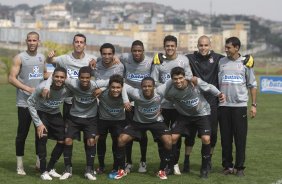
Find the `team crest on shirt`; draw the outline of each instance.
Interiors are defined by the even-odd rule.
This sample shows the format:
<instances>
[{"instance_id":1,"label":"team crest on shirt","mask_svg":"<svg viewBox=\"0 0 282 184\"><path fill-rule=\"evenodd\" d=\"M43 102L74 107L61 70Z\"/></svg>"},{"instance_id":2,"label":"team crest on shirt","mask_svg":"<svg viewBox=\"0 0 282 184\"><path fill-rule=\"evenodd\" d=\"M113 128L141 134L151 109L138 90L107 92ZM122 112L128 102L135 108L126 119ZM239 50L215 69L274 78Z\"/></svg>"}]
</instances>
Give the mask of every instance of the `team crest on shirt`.
<instances>
[{"instance_id":1,"label":"team crest on shirt","mask_svg":"<svg viewBox=\"0 0 282 184\"><path fill-rule=\"evenodd\" d=\"M242 63L238 63L237 66L237 67L240 71L243 67L243 64Z\"/></svg>"},{"instance_id":2,"label":"team crest on shirt","mask_svg":"<svg viewBox=\"0 0 282 184\"><path fill-rule=\"evenodd\" d=\"M170 79L171 79L171 77L169 73L168 73L161 75L161 77L162 81L166 82L167 81Z\"/></svg>"},{"instance_id":3,"label":"team crest on shirt","mask_svg":"<svg viewBox=\"0 0 282 184\"><path fill-rule=\"evenodd\" d=\"M210 57L209 59L209 63L214 63L214 61L213 57Z\"/></svg>"},{"instance_id":4,"label":"team crest on shirt","mask_svg":"<svg viewBox=\"0 0 282 184\"><path fill-rule=\"evenodd\" d=\"M40 73L40 69L39 66L33 66L32 73L29 73L29 80L36 79L43 79L43 73Z\"/></svg>"},{"instance_id":5,"label":"team crest on shirt","mask_svg":"<svg viewBox=\"0 0 282 184\"><path fill-rule=\"evenodd\" d=\"M39 62L42 62L43 61L41 57L38 57Z\"/></svg>"},{"instance_id":6,"label":"team crest on shirt","mask_svg":"<svg viewBox=\"0 0 282 184\"><path fill-rule=\"evenodd\" d=\"M184 67L184 61L180 60L178 62L178 66L180 67Z\"/></svg>"}]
</instances>

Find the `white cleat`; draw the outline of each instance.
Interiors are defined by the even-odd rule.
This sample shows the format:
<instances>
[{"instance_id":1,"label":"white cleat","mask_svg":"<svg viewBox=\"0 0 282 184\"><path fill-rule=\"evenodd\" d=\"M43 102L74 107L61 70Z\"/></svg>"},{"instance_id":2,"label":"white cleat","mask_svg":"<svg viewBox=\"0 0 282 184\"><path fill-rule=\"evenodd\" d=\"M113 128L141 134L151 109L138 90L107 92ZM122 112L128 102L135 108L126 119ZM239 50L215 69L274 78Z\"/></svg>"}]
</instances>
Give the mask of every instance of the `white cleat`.
<instances>
[{"instance_id":1,"label":"white cleat","mask_svg":"<svg viewBox=\"0 0 282 184\"><path fill-rule=\"evenodd\" d=\"M61 176L61 175L57 173L55 169L52 169L49 171L49 175L56 178L60 178Z\"/></svg>"},{"instance_id":2,"label":"white cleat","mask_svg":"<svg viewBox=\"0 0 282 184\"><path fill-rule=\"evenodd\" d=\"M92 173L86 172L88 173L84 173L86 174L84 175L86 179L94 181L94 180L98 180L97 179L94 173Z\"/></svg>"},{"instance_id":3,"label":"white cleat","mask_svg":"<svg viewBox=\"0 0 282 184\"><path fill-rule=\"evenodd\" d=\"M42 176L40 176L42 180L51 181L52 179L52 178L46 170L45 172L40 175Z\"/></svg>"},{"instance_id":4,"label":"white cleat","mask_svg":"<svg viewBox=\"0 0 282 184\"><path fill-rule=\"evenodd\" d=\"M129 163L126 163L125 166L125 171L126 173L130 173L132 171L133 167L133 165Z\"/></svg>"},{"instance_id":5,"label":"white cleat","mask_svg":"<svg viewBox=\"0 0 282 184\"><path fill-rule=\"evenodd\" d=\"M20 175L25 176L26 174L26 172L25 172L23 167L18 167L17 170L17 174Z\"/></svg>"},{"instance_id":6,"label":"white cleat","mask_svg":"<svg viewBox=\"0 0 282 184\"><path fill-rule=\"evenodd\" d=\"M177 164L175 165L174 166L174 175L181 175L180 168L179 170L179 165Z\"/></svg>"},{"instance_id":7,"label":"white cleat","mask_svg":"<svg viewBox=\"0 0 282 184\"><path fill-rule=\"evenodd\" d=\"M147 172L146 166L147 168L146 162L141 162L140 161L139 166L138 172L143 173Z\"/></svg>"},{"instance_id":8,"label":"white cleat","mask_svg":"<svg viewBox=\"0 0 282 184\"><path fill-rule=\"evenodd\" d=\"M67 172L63 173L63 175L58 179L62 180L65 180L70 178L71 176L72 178L72 174L68 172Z\"/></svg>"}]
</instances>

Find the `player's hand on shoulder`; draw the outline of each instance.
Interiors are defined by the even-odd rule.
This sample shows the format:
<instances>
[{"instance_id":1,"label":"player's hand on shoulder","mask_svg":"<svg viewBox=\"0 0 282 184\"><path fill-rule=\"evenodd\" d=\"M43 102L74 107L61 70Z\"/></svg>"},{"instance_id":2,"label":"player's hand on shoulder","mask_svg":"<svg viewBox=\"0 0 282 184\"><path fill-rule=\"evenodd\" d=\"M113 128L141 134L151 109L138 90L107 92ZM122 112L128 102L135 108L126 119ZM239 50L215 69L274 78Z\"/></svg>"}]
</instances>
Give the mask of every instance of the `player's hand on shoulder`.
<instances>
[{"instance_id":1,"label":"player's hand on shoulder","mask_svg":"<svg viewBox=\"0 0 282 184\"><path fill-rule=\"evenodd\" d=\"M97 68L96 67L96 61L93 57L89 62L89 67L91 67L93 69Z\"/></svg>"},{"instance_id":2,"label":"player's hand on shoulder","mask_svg":"<svg viewBox=\"0 0 282 184\"><path fill-rule=\"evenodd\" d=\"M52 58L56 56L56 51L54 50L50 51L48 54L48 58Z\"/></svg>"},{"instance_id":3,"label":"player's hand on shoulder","mask_svg":"<svg viewBox=\"0 0 282 184\"><path fill-rule=\"evenodd\" d=\"M193 87L196 86L197 86L198 82L198 78L195 76L193 76L190 81Z\"/></svg>"},{"instance_id":4,"label":"player's hand on shoulder","mask_svg":"<svg viewBox=\"0 0 282 184\"><path fill-rule=\"evenodd\" d=\"M131 111L132 109L131 103L130 102L126 102L125 104L124 102L124 107L126 111Z\"/></svg>"},{"instance_id":5,"label":"player's hand on shoulder","mask_svg":"<svg viewBox=\"0 0 282 184\"><path fill-rule=\"evenodd\" d=\"M100 88L98 88L94 90L92 94L93 96L97 98L101 95L102 91Z\"/></svg>"},{"instance_id":6,"label":"player's hand on shoulder","mask_svg":"<svg viewBox=\"0 0 282 184\"><path fill-rule=\"evenodd\" d=\"M113 59L113 64L116 65L121 63L120 58L116 56L114 56Z\"/></svg>"},{"instance_id":7,"label":"player's hand on shoulder","mask_svg":"<svg viewBox=\"0 0 282 184\"><path fill-rule=\"evenodd\" d=\"M49 89L44 88L42 91L41 96L45 99L51 98L50 97L50 93Z\"/></svg>"}]
</instances>

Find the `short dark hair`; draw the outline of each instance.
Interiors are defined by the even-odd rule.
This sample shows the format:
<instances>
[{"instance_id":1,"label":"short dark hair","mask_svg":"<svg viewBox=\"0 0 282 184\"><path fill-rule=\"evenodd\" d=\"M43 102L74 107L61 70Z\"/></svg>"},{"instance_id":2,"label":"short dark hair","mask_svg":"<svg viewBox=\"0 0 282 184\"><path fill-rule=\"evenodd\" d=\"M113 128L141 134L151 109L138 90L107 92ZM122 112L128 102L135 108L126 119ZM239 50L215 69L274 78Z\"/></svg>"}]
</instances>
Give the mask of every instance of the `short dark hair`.
<instances>
[{"instance_id":1,"label":"short dark hair","mask_svg":"<svg viewBox=\"0 0 282 184\"><path fill-rule=\"evenodd\" d=\"M32 31L28 33L27 36L28 39L28 36L33 35L37 35L39 41L39 36L40 38L39 33L35 32L36 31Z\"/></svg>"},{"instance_id":2,"label":"short dark hair","mask_svg":"<svg viewBox=\"0 0 282 184\"><path fill-rule=\"evenodd\" d=\"M102 51L104 48L108 48L112 49L113 54L115 54L115 48L113 44L109 43L104 43L100 48L100 52L102 55Z\"/></svg>"},{"instance_id":3,"label":"short dark hair","mask_svg":"<svg viewBox=\"0 0 282 184\"><path fill-rule=\"evenodd\" d=\"M122 76L118 74L115 74L111 76L109 80L109 86L114 82L121 84L122 87L124 83L123 81L123 77Z\"/></svg>"},{"instance_id":4,"label":"short dark hair","mask_svg":"<svg viewBox=\"0 0 282 184\"><path fill-rule=\"evenodd\" d=\"M54 70L52 75L53 77L56 72L61 72L65 73L65 76L67 76L67 72L65 68L63 67L57 66Z\"/></svg>"},{"instance_id":5,"label":"short dark hair","mask_svg":"<svg viewBox=\"0 0 282 184\"><path fill-rule=\"evenodd\" d=\"M163 43L164 47L166 45L164 44L168 41L171 41L176 43L176 47L177 45L177 38L175 36L171 35L166 35L168 36L165 36Z\"/></svg>"},{"instance_id":6,"label":"short dark hair","mask_svg":"<svg viewBox=\"0 0 282 184\"><path fill-rule=\"evenodd\" d=\"M239 39L240 38L234 37L229 37L231 38L226 39L225 43L227 44L231 43L234 47L238 46L240 50L241 44L241 43Z\"/></svg>"},{"instance_id":7,"label":"short dark hair","mask_svg":"<svg viewBox=\"0 0 282 184\"><path fill-rule=\"evenodd\" d=\"M155 80L151 77L144 77L141 82L141 86L142 85L144 81L148 80L153 82L153 86L155 86Z\"/></svg>"},{"instance_id":8,"label":"short dark hair","mask_svg":"<svg viewBox=\"0 0 282 184\"><path fill-rule=\"evenodd\" d=\"M75 40L75 37L80 37L84 38L86 44L86 36L83 34L79 33L75 35L74 34L73 40L73 44Z\"/></svg>"},{"instance_id":9,"label":"short dark hair","mask_svg":"<svg viewBox=\"0 0 282 184\"><path fill-rule=\"evenodd\" d=\"M133 46L141 46L144 50L144 47L143 42L139 40L136 40L132 43L131 50Z\"/></svg>"},{"instance_id":10,"label":"short dark hair","mask_svg":"<svg viewBox=\"0 0 282 184\"><path fill-rule=\"evenodd\" d=\"M80 77L82 73L89 73L91 77L92 69L88 66L84 66L80 68L78 75Z\"/></svg>"},{"instance_id":11,"label":"short dark hair","mask_svg":"<svg viewBox=\"0 0 282 184\"><path fill-rule=\"evenodd\" d=\"M170 73L172 79L173 75L181 75L185 76L185 72L184 68L180 67L176 67L172 68L172 69Z\"/></svg>"}]
</instances>

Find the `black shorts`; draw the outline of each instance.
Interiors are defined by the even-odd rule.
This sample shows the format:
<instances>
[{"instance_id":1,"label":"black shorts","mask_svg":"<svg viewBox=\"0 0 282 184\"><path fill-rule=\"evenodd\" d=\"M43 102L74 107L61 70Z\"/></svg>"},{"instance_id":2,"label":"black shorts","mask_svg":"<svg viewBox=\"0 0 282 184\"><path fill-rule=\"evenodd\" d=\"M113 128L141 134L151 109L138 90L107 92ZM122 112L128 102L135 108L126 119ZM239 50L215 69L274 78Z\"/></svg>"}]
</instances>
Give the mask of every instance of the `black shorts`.
<instances>
[{"instance_id":1,"label":"black shorts","mask_svg":"<svg viewBox=\"0 0 282 184\"><path fill-rule=\"evenodd\" d=\"M143 123L141 123L133 121L132 123L128 125L124 128L122 133L125 134L127 134L135 138L140 139L142 138L142 132L144 132L148 130L151 131L152 134L155 140L156 139L160 138L163 135L170 135L171 133L169 129L164 122Z\"/></svg>"},{"instance_id":2,"label":"black shorts","mask_svg":"<svg viewBox=\"0 0 282 184\"><path fill-rule=\"evenodd\" d=\"M193 132L198 131L198 135L200 136L205 135L210 135L211 133L211 128L208 116L189 116L179 115L174 125L172 127L172 131L171 129L172 134L176 134L187 135L189 136L191 132Z\"/></svg>"},{"instance_id":3,"label":"black shorts","mask_svg":"<svg viewBox=\"0 0 282 184\"><path fill-rule=\"evenodd\" d=\"M59 141L63 141L65 137L65 124L62 116L61 113L53 114L51 114L41 111L38 110L37 112L39 117L47 129L48 133L48 138L51 139Z\"/></svg>"},{"instance_id":4,"label":"black shorts","mask_svg":"<svg viewBox=\"0 0 282 184\"><path fill-rule=\"evenodd\" d=\"M67 119L66 122L66 133L65 137L74 139L78 137L76 136L81 133L79 132L82 131L84 135L84 139L94 138L94 137L98 135L97 126L97 117L85 118L75 117L70 115L70 119Z\"/></svg>"},{"instance_id":5,"label":"black shorts","mask_svg":"<svg viewBox=\"0 0 282 184\"><path fill-rule=\"evenodd\" d=\"M109 133L113 136L117 136L120 135L120 134L125 126L126 125L125 120L115 120L117 121L111 120L105 120L99 119L98 122L98 134L101 135L107 135L105 134Z\"/></svg>"}]
</instances>

